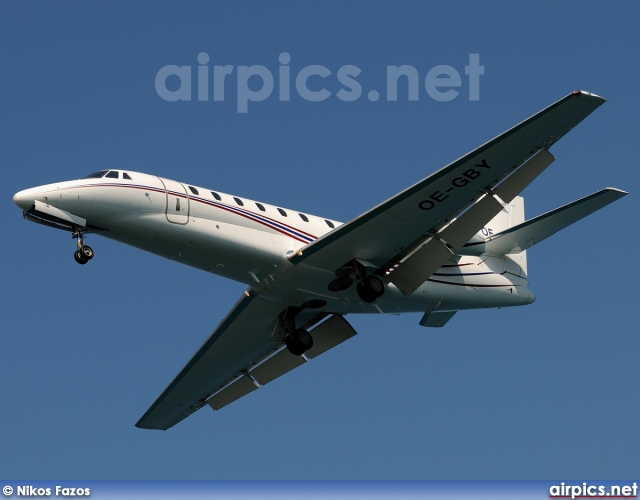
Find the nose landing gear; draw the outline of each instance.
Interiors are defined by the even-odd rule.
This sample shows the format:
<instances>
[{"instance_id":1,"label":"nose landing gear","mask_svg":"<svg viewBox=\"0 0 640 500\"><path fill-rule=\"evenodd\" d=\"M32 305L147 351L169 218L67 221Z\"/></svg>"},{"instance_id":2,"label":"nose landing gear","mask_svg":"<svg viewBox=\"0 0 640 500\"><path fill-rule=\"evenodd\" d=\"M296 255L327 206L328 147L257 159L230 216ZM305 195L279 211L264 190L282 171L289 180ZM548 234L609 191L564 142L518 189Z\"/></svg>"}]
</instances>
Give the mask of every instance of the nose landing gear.
<instances>
[{"instance_id":1,"label":"nose landing gear","mask_svg":"<svg viewBox=\"0 0 640 500\"><path fill-rule=\"evenodd\" d=\"M77 249L74 253L74 258L78 264L84 265L93 258L94 254L93 249L89 246L84 244L84 233L79 229L73 232L72 237L77 239Z\"/></svg>"}]
</instances>

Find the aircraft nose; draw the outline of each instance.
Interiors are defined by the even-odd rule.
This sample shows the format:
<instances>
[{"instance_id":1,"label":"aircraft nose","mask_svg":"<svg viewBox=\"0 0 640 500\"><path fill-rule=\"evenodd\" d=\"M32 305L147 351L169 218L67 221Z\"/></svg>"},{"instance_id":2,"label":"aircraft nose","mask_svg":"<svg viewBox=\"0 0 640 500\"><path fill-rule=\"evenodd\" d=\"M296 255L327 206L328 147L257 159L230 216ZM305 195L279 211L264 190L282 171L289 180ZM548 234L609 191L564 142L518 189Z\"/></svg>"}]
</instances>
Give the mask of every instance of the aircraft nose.
<instances>
[{"instance_id":1,"label":"aircraft nose","mask_svg":"<svg viewBox=\"0 0 640 500\"><path fill-rule=\"evenodd\" d=\"M14 203L19 207L24 210L29 210L34 203L35 196L34 198L33 190L27 189L19 192L14 195L13 198Z\"/></svg>"}]
</instances>

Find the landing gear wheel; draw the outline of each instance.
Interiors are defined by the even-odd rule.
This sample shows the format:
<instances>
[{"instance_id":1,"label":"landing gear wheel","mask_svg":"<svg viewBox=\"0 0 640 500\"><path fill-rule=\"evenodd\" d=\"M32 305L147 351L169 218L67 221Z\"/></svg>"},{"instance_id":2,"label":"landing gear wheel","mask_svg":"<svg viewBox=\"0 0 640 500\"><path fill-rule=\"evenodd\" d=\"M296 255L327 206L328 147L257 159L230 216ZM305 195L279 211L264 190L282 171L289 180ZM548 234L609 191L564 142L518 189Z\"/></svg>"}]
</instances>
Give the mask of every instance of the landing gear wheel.
<instances>
[{"instance_id":1,"label":"landing gear wheel","mask_svg":"<svg viewBox=\"0 0 640 500\"><path fill-rule=\"evenodd\" d=\"M293 354L297 356L302 355L306 351L312 348L313 344L313 340L311 336L307 330L299 328L285 338L285 343L289 351Z\"/></svg>"},{"instance_id":2,"label":"landing gear wheel","mask_svg":"<svg viewBox=\"0 0 640 500\"><path fill-rule=\"evenodd\" d=\"M86 245L82 245L79 249L79 252L83 257L87 261L92 259L94 255L92 248Z\"/></svg>"},{"instance_id":3,"label":"landing gear wheel","mask_svg":"<svg viewBox=\"0 0 640 500\"><path fill-rule=\"evenodd\" d=\"M362 283L358 283L356 287L356 291L361 300L367 303L373 303L378 297L372 290L368 288Z\"/></svg>"},{"instance_id":4,"label":"landing gear wheel","mask_svg":"<svg viewBox=\"0 0 640 500\"><path fill-rule=\"evenodd\" d=\"M356 287L356 291L361 300L367 303L373 303L375 300L383 295L385 291L385 285L381 278L375 275L368 275L363 278L362 282L358 283Z\"/></svg>"},{"instance_id":5,"label":"landing gear wheel","mask_svg":"<svg viewBox=\"0 0 640 500\"><path fill-rule=\"evenodd\" d=\"M74 257L77 263L83 265L87 263L88 261L81 252L80 250L76 250L74 253Z\"/></svg>"},{"instance_id":6,"label":"landing gear wheel","mask_svg":"<svg viewBox=\"0 0 640 500\"><path fill-rule=\"evenodd\" d=\"M380 297L384 294L385 290L385 286L383 281L379 277L375 275L369 275L364 278L363 283L364 287L374 294L376 297Z\"/></svg>"},{"instance_id":7,"label":"landing gear wheel","mask_svg":"<svg viewBox=\"0 0 640 500\"><path fill-rule=\"evenodd\" d=\"M83 265L93 258L94 254L93 249L89 246L84 244L84 231L79 227L75 227L72 233L72 238L77 239L77 249L74 253L74 257L77 263Z\"/></svg>"}]
</instances>

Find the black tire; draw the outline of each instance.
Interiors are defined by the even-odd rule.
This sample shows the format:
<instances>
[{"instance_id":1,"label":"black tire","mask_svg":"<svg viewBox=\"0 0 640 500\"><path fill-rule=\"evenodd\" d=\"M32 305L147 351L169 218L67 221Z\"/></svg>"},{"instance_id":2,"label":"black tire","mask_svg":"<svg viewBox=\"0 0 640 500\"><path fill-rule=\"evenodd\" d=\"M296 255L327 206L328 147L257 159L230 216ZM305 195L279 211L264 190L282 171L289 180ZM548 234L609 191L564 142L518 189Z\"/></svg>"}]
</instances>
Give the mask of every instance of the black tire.
<instances>
[{"instance_id":1,"label":"black tire","mask_svg":"<svg viewBox=\"0 0 640 500\"><path fill-rule=\"evenodd\" d=\"M86 245L82 245L79 250L80 253L83 257L87 261L92 259L94 255L92 248Z\"/></svg>"},{"instance_id":2,"label":"black tire","mask_svg":"<svg viewBox=\"0 0 640 500\"><path fill-rule=\"evenodd\" d=\"M89 259L85 259L83 255L80 252L80 250L76 250L74 253L74 258L78 264L83 265L87 263Z\"/></svg>"},{"instance_id":3,"label":"black tire","mask_svg":"<svg viewBox=\"0 0 640 500\"><path fill-rule=\"evenodd\" d=\"M357 293L361 300L367 303L373 303L377 297L374 292L369 289L362 283L358 283L356 287Z\"/></svg>"},{"instance_id":4,"label":"black tire","mask_svg":"<svg viewBox=\"0 0 640 500\"><path fill-rule=\"evenodd\" d=\"M299 356L304 353L304 348L299 345L293 335L289 335L285 337L285 343L288 350L294 355Z\"/></svg>"},{"instance_id":5,"label":"black tire","mask_svg":"<svg viewBox=\"0 0 640 500\"><path fill-rule=\"evenodd\" d=\"M313 346L313 340L310 334L306 330L302 329L297 329L291 334L285 337L285 343L289 351L294 355L299 356L303 354Z\"/></svg>"},{"instance_id":6,"label":"black tire","mask_svg":"<svg viewBox=\"0 0 640 500\"><path fill-rule=\"evenodd\" d=\"M363 282L365 287L370 291L377 297L381 297L385 291L385 287L384 283L381 278L375 275L369 275L364 278Z\"/></svg>"},{"instance_id":7,"label":"black tire","mask_svg":"<svg viewBox=\"0 0 640 500\"><path fill-rule=\"evenodd\" d=\"M307 330L301 328L294 331L293 335L295 336L297 341L304 349L306 351L313 347L313 339L311 335Z\"/></svg>"}]
</instances>

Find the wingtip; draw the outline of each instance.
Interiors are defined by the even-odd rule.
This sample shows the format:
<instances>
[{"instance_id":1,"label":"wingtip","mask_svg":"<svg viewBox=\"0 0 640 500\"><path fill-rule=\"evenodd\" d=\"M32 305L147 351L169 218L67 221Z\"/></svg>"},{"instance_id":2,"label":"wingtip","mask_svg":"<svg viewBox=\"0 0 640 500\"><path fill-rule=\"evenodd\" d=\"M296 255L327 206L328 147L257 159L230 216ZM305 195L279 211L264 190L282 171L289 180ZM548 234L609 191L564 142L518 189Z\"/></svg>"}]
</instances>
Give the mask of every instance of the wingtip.
<instances>
[{"instance_id":1,"label":"wingtip","mask_svg":"<svg viewBox=\"0 0 640 500\"><path fill-rule=\"evenodd\" d=\"M597 95L597 94L582 90L574 90L571 95L578 95L576 96L584 95L600 100L605 103L606 99L601 96Z\"/></svg>"},{"instance_id":2,"label":"wingtip","mask_svg":"<svg viewBox=\"0 0 640 500\"><path fill-rule=\"evenodd\" d=\"M625 196L629 194L628 192L620 189L611 187L607 187L606 189L605 187L605 191L611 192L615 192L617 194L621 197Z\"/></svg>"}]
</instances>

